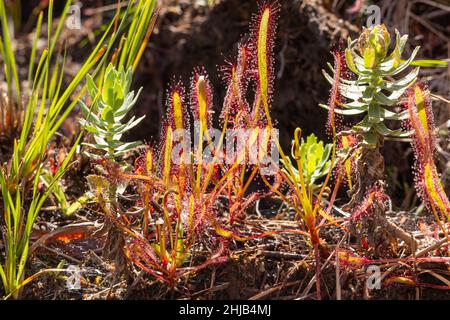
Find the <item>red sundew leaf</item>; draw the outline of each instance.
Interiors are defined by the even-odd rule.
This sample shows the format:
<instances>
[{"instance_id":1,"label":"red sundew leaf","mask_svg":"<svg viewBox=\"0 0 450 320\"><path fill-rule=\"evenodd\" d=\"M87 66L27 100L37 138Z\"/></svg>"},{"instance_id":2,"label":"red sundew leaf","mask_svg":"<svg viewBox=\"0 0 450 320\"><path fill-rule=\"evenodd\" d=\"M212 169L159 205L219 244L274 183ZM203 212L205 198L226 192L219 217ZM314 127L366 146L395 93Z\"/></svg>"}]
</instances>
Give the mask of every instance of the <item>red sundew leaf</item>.
<instances>
[{"instance_id":1,"label":"red sundew leaf","mask_svg":"<svg viewBox=\"0 0 450 320\"><path fill-rule=\"evenodd\" d=\"M51 150L51 155L48 160L49 164L49 171L52 176L54 176L60 167L64 160L67 154L66 150L64 148L60 148L60 149ZM47 149L45 152L45 156L47 157L49 156L49 152Z\"/></svg>"},{"instance_id":2,"label":"red sundew leaf","mask_svg":"<svg viewBox=\"0 0 450 320\"><path fill-rule=\"evenodd\" d=\"M262 105L261 98L257 95L253 103L251 114L252 118L252 124L253 128L259 127L268 126L268 121L267 116L264 109L261 105Z\"/></svg>"},{"instance_id":3,"label":"red sundew leaf","mask_svg":"<svg viewBox=\"0 0 450 320\"><path fill-rule=\"evenodd\" d=\"M167 124L171 126L173 130L180 130L189 128L189 114L186 107L185 100L185 90L181 82L181 81L176 82L174 80L167 94L167 107L166 118Z\"/></svg>"},{"instance_id":4,"label":"red sundew leaf","mask_svg":"<svg viewBox=\"0 0 450 320\"><path fill-rule=\"evenodd\" d=\"M162 176L162 182L165 188L169 188L174 185L179 184L183 181L183 184L187 183L188 178L184 175L188 173L186 169L186 163L189 153L187 141L184 141L184 136L178 136L179 131L174 131L170 125L166 123L161 131L161 136L163 137L160 142L158 150L158 155L156 163L158 163L158 168L154 169L157 175Z\"/></svg>"},{"instance_id":5,"label":"red sundew leaf","mask_svg":"<svg viewBox=\"0 0 450 320\"><path fill-rule=\"evenodd\" d=\"M225 241L220 241L219 247L215 253L204 262L199 265L188 267L174 266L164 263L157 254L155 249L148 243L140 239L136 239L127 245L125 249L125 253L128 259L134 264L160 281L171 286L179 278L190 273L195 272L210 266L220 264L226 262L228 259L228 247Z\"/></svg>"},{"instance_id":6,"label":"red sundew leaf","mask_svg":"<svg viewBox=\"0 0 450 320\"><path fill-rule=\"evenodd\" d=\"M440 220L446 216L450 222L450 202L445 192L436 169L436 167L431 158L424 166L422 173L421 171L420 181L418 185L421 189L422 198L427 205L427 206L441 215Z\"/></svg>"},{"instance_id":7,"label":"red sundew leaf","mask_svg":"<svg viewBox=\"0 0 450 320\"><path fill-rule=\"evenodd\" d=\"M171 167L170 172L178 182L180 192L184 191L186 182L185 171L185 165L188 159L188 142L186 134L190 129L189 114L187 111L185 100L185 91L180 81L176 82L174 80L169 91L168 90L167 107L166 120L165 139L165 143L162 148L162 164L165 169ZM173 149L179 143L181 147L178 155L172 154ZM170 128L170 134L174 136L170 138L170 145L167 146L169 130ZM165 172L163 177L167 178L169 173ZM168 161L170 157L171 162L176 162L171 165ZM171 159L174 155L179 159Z\"/></svg>"},{"instance_id":8,"label":"red sundew leaf","mask_svg":"<svg viewBox=\"0 0 450 320\"><path fill-rule=\"evenodd\" d=\"M252 32L252 40L255 44L256 51L254 55L253 64L253 69L256 70L257 86L257 90L255 106L253 111L255 116L259 116L259 109L261 105L267 108L270 106L273 95L273 85L275 76L274 67L274 42L276 34L277 22L281 6L278 1L274 1L270 2L266 1L261 1L259 4L259 13L255 16L253 18L251 26Z\"/></svg>"},{"instance_id":9,"label":"red sundew leaf","mask_svg":"<svg viewBox=\"0 0 450 320\"><path fill-rule=\"evenodd\" d=\"M354 175L354 171L356 168L356 161L359 155L359 152L354 152L346 159L342 159L345 161L338 161L337 166L335 173L334 172L336 181L339 176L343 184L348 186L351 189L353 186L352 178ZM338 138L337 149L337 153L347 150L347 152L358 145L359 142L357 137L354 135L347 135L345 136L341 136Z\"/></svg>"},{"instance_id":10,"label":"red sundew leaf","mask_svg":"<svg viewBox=\"0 0 450 320\"><path fill-rule=\"evenodd\" d=\"M138 175L147 175L147 172L145 164L145 155L146 154L142 155L137 158L136 159L134 163L134 173Z\"/></svg>"},{"instance_id":11,"label":"red sundew leaf","mask_svg":"<svg viewBox=\"0 0 450 320\"><path fill-rule=\"evenodd\" d=\"M228 251L228 247L227 242L222 240L220 243L218 251L216 252L209 258L203 263L201 265L192 267L190 271L191 272L196 272L209 266L214 265L222 264L228 261L229 260Z\"/></svg>"},{"instance_id":12,"label":"red sundew leaf","mask_svg":"<svg viewBox=\"0 0 450 320\"><path fill-rule=\"evenodd\" d=\"M172 282L166 269L162 268L162 263L159 259L154 249L147 243L139 239L137 239L125 247L125 254L128 259L134 264L160 281L169 284Z\"/></svg>"},{"instance_id":13,"label":"red sundew leaf","mask_svg":"<svg viewBox=\"0 0 450 320\"><path fill-rule=\"evenodd\" d=\"M436 147L436 141L434 133L435 126L430 97L430 93L426 85L422 82L419 82L406 92L402 103L409 113L409 118L403 122L407 130L412 130L412 144L416 158L420 161L421 160L427 161L428 159L433 157Z\"/></svg>"},{"instance_id":14,"label":"red sundew leaf","mask_svg":"<svg viewBox=\"0 0 450 320\"><path fill-rule=\"evenodd\" d=\"M365 250L369 250L369 245L367 241L367 238L365 237L364 236L361 240L361 245Z\"/></svg>"},{"instance_id":15,"label":"red sundew leaf","mask_svg":"<svg viewBox=\"0 0 450 320\"><path fill-rule=\"evenodd\" d=\"M135 161L134 168L134 174L140 177L133 180L137 182L137 190L141 197L137 200L136 205L141 206L144 210L143 216L144 220L143 226L145 235L148 231L149 217L153 216L154 208L151 204L155 190L155 179L153 169L154 165L153 164L153 151L150 146L146 146L146 149L143 155L139 156ZM148 180L143 180L142 177L148 177Z\"/></svg>"},{"instance_id":16,"label":"red sundew leaf","mask_svg":"<svg viewBox=\"0 0 450 320\"><path fill-rule=\"evenodd\" d=\"M170 125L166 124L162 130L161 134L163 138L161 141L159 153L159 159L158 163L160 164L160 170L159 174L163 177L162 178L164 185L169 189L171 181L171 176L173 172L174 168L172 166L172 162L171 157L173 145L173 130Z\"/></svg>"},{"instance_id":17,"label":"red sundew leaf","mask_svg":"<svg viewBox=\"0 0 450 320\"><path fill-rule=\"evenodd\" d=\"M181 200L181 204L180 217L189 235L194 234L199 221L195 218L195 214L199 212L198 209L199 209L198 204L195 200L196 200L193 194L189 194L191 195L185 197Z\"/></svg>"},{"instance_id":18,"label":"red sundew leaf","mask_svg":"<svg viewBox=\"0 0 450 320\"><path fill-rule=\"evenodd\" d=\"M54 176L56 173L58 169L57 168L56 162L54 158L53 157L49 159L49 171L52 176Z\"/></svg>"},{"instance_id":19,"label":"red sundew leaf","mask_svg":"<svg viewBox=\"0 0 450 320\"><path fill-rule=\"evenodd\" d=\"M242 122L241 120L249 117L249 106L246 97L248 86L250 79L250 65L252 58L252 49L250 43L241 42L238 46L238 56L235 64L231 63L221 68L222 76L227 86L227 91L220 117L223 121L226 117L238 118L240 119L230 119L234 127L238 127Z\"/></svg>"},{"instance_id":20,"label":"red sundew leaf","mask_svg":"<svg viewBox=\"0 0 450 320\"><path fill-rule=\"evenodd\" d=\"M330 92L330 97L328 102L329 112L328 111L327 129L328 133L333 135L342 129L342 118L337 114L335 112L336 107L343 103L343 98L344 99L340 93L339 87L342 79L347 79L348 71L345 58L345 52L339 47L333 50L334 62L334 78L333 85Z\"/></svg>"},{"instance_id":21,"label":"red sundew leaf","mask_svg":"<svg viewBox=\"0 0 450 320\"><path fill-rule=\"evenodd\" d=\"M150 175L153 171L153 161L154 155L153 150L150 146L146 146L145 152L140 156L136 158L135 162L134 163L134 168L135 174L140 175Z\"/></svg>"},{"instance_id":22,"label":"red sundew leaf","mask_svg":"<svg viewBox=\"0 0 450 320\"><path fill-rule=\"evenodd\" d=\"M400 276L393 276L383 280L383 284L384 286L388 286L394 284L400 284L412 286L419 286L419 284L411 278L410 277Z\"/></svg>"},{"instance_id":23,"label":"red sundew leaf","mask_svg":"<svg viewBox=\"0 0 450 320\"><path fill-rule=\"evenodd\" d=\"M206 71L202 68L196 68L191 79L191 90L190 95L191 105L191 109L193 113L195 121L200 123L205 129L211 127L212 119L211 114L213 103L213 90Z\"/></svg>"},{"instance_id":24,"label":"red sundew leaf","mask_svg":"<svg viewBox=\"0 0 450 320\"><path fill-rule=\"evenodd\" d=\"M339 260L339 264L344 267L351 268L359 268L363 267L363 266L371 263L372 262L368 259L364 257L360 257L353 253L345 249L340 248L338 249L337 250L337 256Z\"/></svg>"},{"instance_id":25,"label":"red sundew leaf","mask_svg":"<svg viewBox=\"0 0 450 320\"><path fill-rule=\"evenodd\" d=\"M418 195L435 215L439 222L445 215L450 222L450 202L441 183L433 158L436 147L436 139L434 134L435 128L429 90L423 82L419 82L405 93L405 97L402 102L404 106L408 111L409 117L404 123L405 128L412 131L412 144L415 157L415 185Z\"/></svg>"},{"instance_id":26,"label":"red sundew leaf","mask_svg":"<svg viewBox=\"0 0 450 320\"><path fill-rule=\"evenodd\" d=\"M375 209L377 205L384 205L384 203L390 199L388 197L380 187L374 186L369 189L363 202L355 209L350 218L353 221L359 221L367 217L369 217L373 214Z\"/></svg>"}]
</instances>

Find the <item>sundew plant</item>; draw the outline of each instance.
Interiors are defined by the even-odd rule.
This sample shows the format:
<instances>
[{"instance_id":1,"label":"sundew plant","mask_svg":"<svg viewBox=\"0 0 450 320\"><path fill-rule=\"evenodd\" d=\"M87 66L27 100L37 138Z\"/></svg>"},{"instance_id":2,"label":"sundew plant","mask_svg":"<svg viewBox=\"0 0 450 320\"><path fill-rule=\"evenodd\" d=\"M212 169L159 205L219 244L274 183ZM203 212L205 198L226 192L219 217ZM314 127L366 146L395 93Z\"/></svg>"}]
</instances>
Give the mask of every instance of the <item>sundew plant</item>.
<instances>
[{"instance_id":1,"label":"sundew plant","mask_svg":"<svg viewBox=\"0 0 450 320\"><path fill-rule=\"evenodd\" d=\"M304 53L293 47L296 28L286 28L285 23L305 23L290 17L295 1L259 0L257 11L250 17L248 32L234 39L222 65L211 71L212 55L182 50L187 43L176 38L185 35L203 43L213 38L191 30L190 25L215 28L216 11L227 7L212 1L195 3L147 0L87 3L83 10L70 0L59 3L41 1L25 24L22 9L31 6L21 1L0 1L0 160L0 233L0 297L7 299L51 297L55 299L307 299L362 299L394 297L434 297L449 289L449 247L450 205L445 167L448 120L432 105L449 101L431 91L436 88L423 77L425 68L447 66L447 61L416 60L424 52L411 45L428 38L411 37L383 24L361 28L357 38L330 45L332 59L319 78L330 85L329 92L298 90L290 77L304 70ZM79 8L82 28L75 32L65 23ZM280 113L284 93L294 91L296 103ZM174 60L183 61L178 74L163 75ZM293 132L286 132L283 114L295 110L287 117L296 123ZM376 292L368 285L371 269L380 277ZM330 11L330 18L342 10L339 4L316 12ZM364 6L362 1L346 10L349 17ZM146 129L157 124L158 135L151 137ZM302 120L320 124L310 132ZM28 45L21 44L27 31L32 40ZM392 186L388 182L391 176L403 178ZM304 73L298 83L316 77ZM301 13L310 16L317 3ZM286 70L286 64L299 65L299 69ZM298 100L314 106L299 108ZM197 20L199 15L207 15L210 20ZM305 99L318 93L319 100ZM395 153L395 164L390 160L389 153ZM289 134L287 144L280 133ZM301 34L302 42L312 36ZM154 30L157 41L151 42Z\"/></svg>"}]
</instances>

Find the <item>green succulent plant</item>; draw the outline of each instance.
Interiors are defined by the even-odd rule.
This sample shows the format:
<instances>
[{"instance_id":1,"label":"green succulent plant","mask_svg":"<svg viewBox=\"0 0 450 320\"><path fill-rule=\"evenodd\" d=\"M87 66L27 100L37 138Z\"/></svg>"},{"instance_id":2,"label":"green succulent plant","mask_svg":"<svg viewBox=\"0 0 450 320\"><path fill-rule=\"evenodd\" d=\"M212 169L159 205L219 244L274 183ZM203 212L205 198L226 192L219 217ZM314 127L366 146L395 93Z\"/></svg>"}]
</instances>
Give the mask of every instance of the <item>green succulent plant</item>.
<instances>
[{"instance_id":1,"label":"green succulent plant","mask_svg":"<svg viewBox=\"0 0 450 320\"><path fill-rule=\"evenodd\" d=\"M141 122L145 116L138 118L134 116L124 123L122 121L135 104L142 89L135 95L134 91L129 92L132 79L132 71L131 66L126 72L122 66L117 71L111 63L107 68L101 89L97 88L92 77L88 74L87 79L87 86L89 94L93 102L91 108L81 101L79 102L85 119L80 119L80 123L88 132L92 133L95 143L84 143L84 145L104 152L104 156L113 161L117 161L117 158L122 156L127 152L141 144L141 142L137 141L125 143L120 141L124 133L131 129ZM88 153L91 158L97 158L100 156Z\"/></svg>"},{"instance_id":2,"label":"green succulent plant","mask_svg":"<svg viewBox=\"0 0 450 320\"><path fill-rule=\"evenodd\" d=\"M347 67L356 76L356 80L348 80L341 77L333 77L323 70L326 78L333 86L337 86L340 95L345 98L346 103L336 102L335 113L346 116L363 116L362 120L351 129L356 133L363 135L363 145L370 148L376 148L379 135L401 137L408 136L410 133L391 129L386 126L385 120L405 120L408 116L407 111L397 112L391 108L397 104L404 93L417 79L419 68L415 68L403 77L396 77L410 66L417 54L419 47L415 48L408 60L402 60L401 56L404 51L408 36L406 35L401 36L395 29L396 37L395 47L389 55L388 50L391 40L389 33L383 24L369 29L365 29L358 40L348 39L348 45L345 51L345 59ZM335 73L334 68L329 64L331 71ZM329 106L321 105L320 106L329 110ZM338 78L340 83L335 83Z\"/></svg>"},{"instance_id":3,"label":"green succulent plant","mask_svg":"<svg viewBox=\"0 0 450 320\"><path fill-rule=\"evenodd\" d=\"M315 187L317 181L328 173L331 163L330 157L332 150L332 144L324 144L322 140L318 142L317 138L313 133L307 137L306 142L302 138L300 145L293 144L293 148L297 148L292 152L300 157L300 162L302 165L302 171L306 186ZM282 160L284 167L283 171L292 182L300 181L300 176L298 170L292 165L291 160L287 158L288 163L286 163ZM286 168L288 166L291 168L292 172L295 177L292 176Z\"/></svg>"}]
</instances>

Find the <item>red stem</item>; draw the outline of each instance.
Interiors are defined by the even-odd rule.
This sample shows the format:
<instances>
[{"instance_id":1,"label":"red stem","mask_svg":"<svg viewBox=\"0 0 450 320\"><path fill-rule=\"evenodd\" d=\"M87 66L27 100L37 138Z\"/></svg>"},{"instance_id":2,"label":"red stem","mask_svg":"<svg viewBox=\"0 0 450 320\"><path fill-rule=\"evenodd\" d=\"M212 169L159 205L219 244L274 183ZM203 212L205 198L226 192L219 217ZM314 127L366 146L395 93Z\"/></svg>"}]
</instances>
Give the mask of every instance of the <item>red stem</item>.
<instances>
[{"instance_id":1,"label":"red stem","mask_svg":"<svg viewBox=\"0 0 450 320\"><path fill-rule=\"evenodd\" d=\"M316 287L317 299L320 300L321 300L321 282L320 275L321 271L320 266L320 257L319 248L317 243L314 244L314 249L316 268Z\"/></svg>"}]
</instances>

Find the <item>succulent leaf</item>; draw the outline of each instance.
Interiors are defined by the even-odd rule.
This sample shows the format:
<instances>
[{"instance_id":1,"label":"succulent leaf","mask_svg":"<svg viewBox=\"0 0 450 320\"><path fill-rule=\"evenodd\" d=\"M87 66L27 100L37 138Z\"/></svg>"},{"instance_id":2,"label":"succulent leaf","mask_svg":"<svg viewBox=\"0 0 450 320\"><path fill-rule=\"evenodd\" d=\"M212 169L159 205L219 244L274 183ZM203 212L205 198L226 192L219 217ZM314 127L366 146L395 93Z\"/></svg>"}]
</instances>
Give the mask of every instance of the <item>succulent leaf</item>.
<instances>
[{"instance_id":1,"label":"succulent leaf","mask_svg":"<svg viewBox=\"0 0 450 320\"><path fill-rule=\"evenodd\" d=\"M136 103L142 89L142 87L137 94L129 91L131 84L131 69L125 71L121 66L118 71L110 64L107 68L102 86L101 94L95 83L93 78L89 75L87 77L87 87L92 103L91 109L84 102L79 101L80 108L85 119L80 119L80 123L85 127L87 131L93 134L95 143L85 143L85 145L103 152L106 157L113 161L140 144L139 142L122 143L120 140L123 134L137 125L143 120L144 116L138 118L132 117L125 123L121 122ZM90 152L89 156L93 156Z\"/></svg>"}]
</instances>

